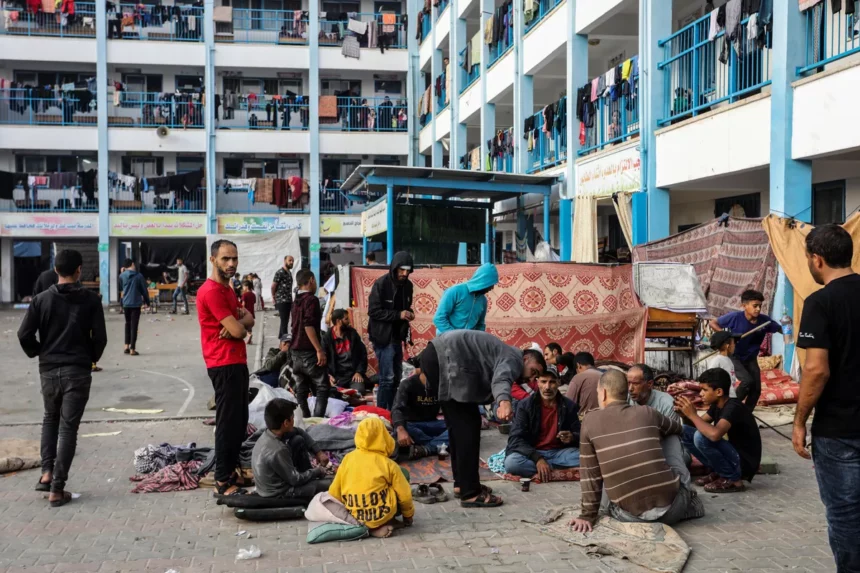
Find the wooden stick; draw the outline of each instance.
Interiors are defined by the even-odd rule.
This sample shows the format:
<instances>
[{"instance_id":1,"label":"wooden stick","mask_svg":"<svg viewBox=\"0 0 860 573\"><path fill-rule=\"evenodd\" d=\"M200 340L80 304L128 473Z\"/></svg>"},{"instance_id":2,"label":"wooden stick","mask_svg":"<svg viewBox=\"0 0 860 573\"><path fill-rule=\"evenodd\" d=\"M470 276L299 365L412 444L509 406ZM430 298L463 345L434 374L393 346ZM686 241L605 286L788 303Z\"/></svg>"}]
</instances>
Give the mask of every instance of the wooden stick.
<instances>
[{"instance_id":1,"label":"wooden stick","mask_svg":"<svg viewBox=\"0 0 860 573\"><path fill-rule=\"evenodd\" d=\"M762 329L772 323L774 321L768 321L747 332L738 338L742 339ZM719 350L716 350L704 357L694 362L693 365L694 366L707 359L719 353Z\"/></svg>"}]
</instances>

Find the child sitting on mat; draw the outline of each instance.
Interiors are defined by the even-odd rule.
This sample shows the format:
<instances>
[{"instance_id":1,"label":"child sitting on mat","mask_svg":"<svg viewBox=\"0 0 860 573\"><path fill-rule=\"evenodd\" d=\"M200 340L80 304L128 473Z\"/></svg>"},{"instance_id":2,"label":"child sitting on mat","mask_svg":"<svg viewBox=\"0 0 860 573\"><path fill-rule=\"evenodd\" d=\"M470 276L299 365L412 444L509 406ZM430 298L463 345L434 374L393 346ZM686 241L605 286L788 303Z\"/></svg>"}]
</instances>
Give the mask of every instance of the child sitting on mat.
<instances>
[{"instance_id":1,"label":"child sitting on mat","mask_svg":"<svg viewBox=\"0 0 860 573\"><path fill-rule=\"evenodd\" d=\"M410 485L401 468L389 457L394 453L396 445L380 418L365 418L358 426L355 437L356 450L345 456L328 493L343 503L353 516L369 528L372 536L379 537L389 537L398 523L394 519L395 515L403 514L403 525L411 526L414 513L414 507Z\"/></svg>"}]
</instances>

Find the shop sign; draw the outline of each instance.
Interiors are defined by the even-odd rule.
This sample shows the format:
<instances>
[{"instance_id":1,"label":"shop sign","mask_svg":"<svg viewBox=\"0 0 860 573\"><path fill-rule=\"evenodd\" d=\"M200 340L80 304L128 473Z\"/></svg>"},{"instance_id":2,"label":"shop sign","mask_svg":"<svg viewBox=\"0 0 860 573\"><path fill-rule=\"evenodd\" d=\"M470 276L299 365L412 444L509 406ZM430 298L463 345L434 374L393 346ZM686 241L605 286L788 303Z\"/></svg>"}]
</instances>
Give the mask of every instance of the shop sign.
<instances>
[{"instance_id":1,"label":"shop sign","mask_svg":"<svg viewBox=\"0 0 860 573\"><path fill-rule=\"evenodd\" d=\"M126 215L110 215L110 235L118 237L154 237L189 236L202 237L206 236L206 215L187 215L130 214Z\"/></svg>"},{"instance_id":2,"label":"shop sign","mask_svg":"<svg viewBox=\"0 0 860 573\"><path fill-rule=\"evenodd\" d=\"M576 196L589 196L601 198L610 197L613 193L624 192L638 192L642 189L641 172L641 159L640 152L637 146L632 146L620 151L602 156L592 161L581 162L576 165Z\"/></svg>"},{"instance_id":3,"label":"shop sign","mask_svg":"<svg viewBox=\"0 0 860 573\"><path fill-rule=\"evenodd\" d=\"M0 235L4 236L27 237L98 237L98 218L96 214L59 213L55 214L36 214L8 213L0 215Z\"/></svg>"},{"instance_id":4,"label":"shop sign","mask_svg":"<svg viewBox=\"0 0 860 573\"><path fill-rule=\"evenodd\" d=\"M388 232L388 210L387 197L383 197L380 201L363 212L361 218L361 235L364 237L369 237Z\"/></svg>"},{"instance_id":5,"label":"shop sign","mask_svg":"<svg viewBox=\"0 0 860 573\"><path fill-rule=\"evenodd\" d=\"M299 216L290 217L286 216L264 216L225 215L218 217L218 223L217 230L218 234L261 234L289 230L294 230L301 231L305 217Z\"/></svg>"},{"instance_id":6,"label":"shop sign","mask_svg":"<svg viewBox=\"0 0 860 573\"><path fill-rule=\"evenodd\" d=\"M347 215L345 216L322 216L320 219L320 236L328 238L356 238L362 236L361 227L362 229L362 218L356 215L352 216Z\"/></svg>"}]
</instances>

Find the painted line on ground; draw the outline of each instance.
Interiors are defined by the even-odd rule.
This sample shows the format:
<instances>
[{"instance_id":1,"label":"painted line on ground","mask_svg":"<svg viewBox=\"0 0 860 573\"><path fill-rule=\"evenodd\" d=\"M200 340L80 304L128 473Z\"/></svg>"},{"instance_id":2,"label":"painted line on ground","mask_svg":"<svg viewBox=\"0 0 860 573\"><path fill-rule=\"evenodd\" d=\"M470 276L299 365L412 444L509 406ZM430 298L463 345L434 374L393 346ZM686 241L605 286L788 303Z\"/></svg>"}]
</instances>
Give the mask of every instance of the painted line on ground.
<instances>
[{"instance_id":1,"label":"painted line on ground","mask_svg":"<svg viewBox=\"0 0 860 573\"><path fill-rule=\"evenodd\" d=\"M181 417L183 415L193 399L195 392L193 385L180 377L169 374L153 371L138 369L134 371L146 373L153 375L162 376L174 379L184 384L189 390L189 394L177 413L176 417Z\"/></svg>"}]
</instances>

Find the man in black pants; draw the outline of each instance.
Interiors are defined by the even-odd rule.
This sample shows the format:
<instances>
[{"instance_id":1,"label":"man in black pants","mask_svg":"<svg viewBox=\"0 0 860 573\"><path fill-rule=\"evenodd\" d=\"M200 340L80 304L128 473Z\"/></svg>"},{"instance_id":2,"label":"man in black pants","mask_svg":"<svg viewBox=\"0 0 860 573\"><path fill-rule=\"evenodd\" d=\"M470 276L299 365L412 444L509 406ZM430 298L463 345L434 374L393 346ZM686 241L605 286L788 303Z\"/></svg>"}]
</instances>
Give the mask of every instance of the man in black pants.
<instances>
[{"instance_id":1,"label":"man in black pants","mask_svg":"<svg viewBox=\"0 0 860 573\"><path fill-rule=\"evenodd\" d=\"M444 333L430 342L420 358L421 368L427 379L427 395L438 397L448 430L455 496L461 498L461 507L497 507L503 503L501 498L493 495L490 489L479 483L479 458L481 421L479 405L495 403L497 407L496 418L505 421L512 419L511 389L514 382L521 378L532 379L546 371L546 363L541 353L534 350L522 350L507 345L491 334L481 331L455 330Z\"/></svg>"},{"instance_id":2,"label":"man in black pants","mask_svg":"<svg viewBox=\"0 0 860 573\"><path fill-rule=\"evenodd\" d=\"M124 353L137 357L136 343L142 306L150 304L148 289L144 277L136 271L136 265L131 259L127 259L124 264L125 271L120 276L120 286L122 293L122 304L125 317L125 346Z\"/></svg>"},{"instance_id":3,"label":"man in black pants","mask_svg":"<svg viewBox=\"0 0 860 573\"><path fill-rule=\"evenodd\" d=\"M241 447L246 435L248 419L248 400L249 378L245 340L247 329L254 326L254 317L240 306L229 281L235 273L238 261L238 251L235 244L226 240L218 240L211 245L210 256L212 273L198 291L197 296L198 317L201 330L201 342L204 360L215 391L216 411L215 449L216 455L216 495L233 495L245 493L241 487L244 483L234 472L238 466Z\"/></svg>"},{"instance_id":4,"label":"man in black pants","mask_svg":"<svg viewBox=\"0 0 860 573\"><path fill-rule=\"evenodd\" d=\"M293 256L285 256L283 267L277 271L274 277L271 290L275 306L279 314L280 323L279 330L279 338L290 332L290 315L293 297L293 278L291 271L294 265L294 260Z\"/></svg>"},{"instance_id":5,"label":"man in black pants","mask_svg":"<svg viewBox=\"0 0 860 573\"><path fill-rule=\"evenodd\" d=\"M107 342L103 309L97 294L82 287L78 282L81 274L82 256L75 250L63 250L55 258L55 268L59 283L34 296L18 332L20 344L30 358L38 356L44 408L41 445L42 475L36 487L37 491L50 491L49 502L52 507L58 507L70 501L72 495L64 490L75 453L78 427L88 400L92 378L91 367L101 357Z\"/></svg>"}]
</instances>

